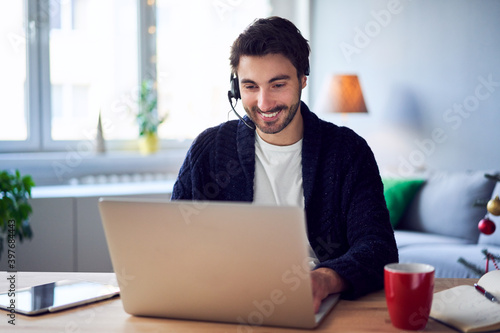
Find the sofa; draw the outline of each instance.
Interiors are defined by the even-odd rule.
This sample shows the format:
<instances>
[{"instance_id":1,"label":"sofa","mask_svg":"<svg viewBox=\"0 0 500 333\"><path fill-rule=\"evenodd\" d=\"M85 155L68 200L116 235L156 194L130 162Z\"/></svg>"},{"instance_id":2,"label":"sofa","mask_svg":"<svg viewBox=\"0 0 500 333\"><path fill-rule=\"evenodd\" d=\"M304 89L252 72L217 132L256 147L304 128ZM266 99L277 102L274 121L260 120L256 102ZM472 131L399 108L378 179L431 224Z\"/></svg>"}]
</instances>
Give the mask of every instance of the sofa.
<instances>
[{"instance_id":1,"label":"sofa","mask_svg":"<svg viewBox=\"0 0 500 333\"><path fill-rule=\"evenodd\" d=\"M433 173L428 175L401 179L383 178L385 194L399 252L399 262L416 262L425 263L435 266L435 277L462 278L476 278L480 275L460 262L459 257L485 271L487 261L483 250L487 249L489 253L500 256L500 216L487 215L491 220L495 222L497 229L492 235L486 235L479 232L478 223L488 213L485 204L477 205L478 201L486 202L500 193L500 182L487 178L484 174L499 174L494 171L488 171L448 172ZM495 269L494 263L489 260L489 270Z\"/></svg>"}]
</instances>

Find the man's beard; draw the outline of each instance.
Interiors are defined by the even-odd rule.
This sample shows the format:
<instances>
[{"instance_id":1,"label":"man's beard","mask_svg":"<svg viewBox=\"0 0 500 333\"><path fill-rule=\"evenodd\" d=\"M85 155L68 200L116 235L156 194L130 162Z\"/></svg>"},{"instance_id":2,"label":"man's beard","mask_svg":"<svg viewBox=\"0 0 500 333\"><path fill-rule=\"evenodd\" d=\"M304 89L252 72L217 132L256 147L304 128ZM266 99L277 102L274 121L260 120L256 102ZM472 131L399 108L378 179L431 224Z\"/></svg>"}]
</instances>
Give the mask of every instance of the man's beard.
<instances>
[{"instance_id":1,"label":"man's beard","mask_svg":"<svg viewBox=\"0 0 500 333\"><path fill-rule=\"evenodd\" d=\"M261 132L268 134L275 134L280 132L289 125L295 116L299 108L300 104L300 97L296 104L293 104L289 107L285 105L279 105L268 111L265 113L272 113L280 111L285 112L288 110L288 114L282 123L280 124L277 123L278 120L271 122L265 122L266 126L261 126L261 123L256 120L261 120L257 114L257 113L261 111L257 106L252 107L251 111L245 107L244 108L247 114Z\"/></svg>"}]
</instances>

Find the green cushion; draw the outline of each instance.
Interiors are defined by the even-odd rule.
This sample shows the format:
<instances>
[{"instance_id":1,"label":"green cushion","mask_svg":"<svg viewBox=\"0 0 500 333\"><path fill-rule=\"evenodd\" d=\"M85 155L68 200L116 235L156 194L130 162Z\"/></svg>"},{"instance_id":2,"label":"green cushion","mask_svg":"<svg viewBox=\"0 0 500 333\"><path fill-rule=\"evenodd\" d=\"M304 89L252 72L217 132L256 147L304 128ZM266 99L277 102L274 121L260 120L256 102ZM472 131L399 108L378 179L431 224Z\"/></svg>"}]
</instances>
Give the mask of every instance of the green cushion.
<instances>
[{"instance_id":1,"label":"green cushion","mask_svg":"<svg viewBox=\"0 0 500 333\"><path fill-rule=\"evenodd\" d=\"M422 179L394 179L388 178L386 179L382 179L384 186L384 195L389 212L391 225L395 228L403 215L406 209L417 192L425 181Z\"/></svg>"}]
</instances>

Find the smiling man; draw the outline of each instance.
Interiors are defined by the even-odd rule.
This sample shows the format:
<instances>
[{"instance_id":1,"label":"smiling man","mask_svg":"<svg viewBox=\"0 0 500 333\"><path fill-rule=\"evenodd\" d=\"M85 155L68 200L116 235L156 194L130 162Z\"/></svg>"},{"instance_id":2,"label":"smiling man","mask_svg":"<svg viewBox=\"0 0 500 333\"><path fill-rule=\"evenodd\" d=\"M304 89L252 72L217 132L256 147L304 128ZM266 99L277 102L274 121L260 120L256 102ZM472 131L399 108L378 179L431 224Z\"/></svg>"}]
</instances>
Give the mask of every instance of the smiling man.
<instances>
[{"instance_id":1,"label":"smiling man","mask_svg":"<svg viewBox=\"0 0 500 333\"><path fill-rule=\"evenodd\" d=\"M332 293L340 293L345 298L355 298L383 287L383 268L385 264L398 261L397 249L383 194L383 186L373 154L365 141L351 130L320 120L301 100L301 91L306 87L309 70L309 45L292 22L282 18L271 17L254 21L232 44L230 59L234 91L229 95L241 99L247 115L244 119L230 121L206 130L197 137L188 152L173 190L172 199L197 200L244 201L260 204L300 206L306 211L308 237L314 264L311 276L315 310L319 309L320 301Z\"/></svg>"},{"instance_id":2,"label":"smiling man","mask_svg":"<svg viewBox=\"0 0 500 333\"><path fill-rule=\"evenodd\" d=\"M307 76L303 75L299 80L297 76L297 71L291 62L281 54L269 54L257 57L244 55L240 57L238 67L238 75L241 87L240 92L245 110L255 125L259 136L265 141L272 144L281 146L293 144L302 138L303 128L303 123L300 111L300 103L301 91L306 85Z\"/></svg>"}]
</instances>

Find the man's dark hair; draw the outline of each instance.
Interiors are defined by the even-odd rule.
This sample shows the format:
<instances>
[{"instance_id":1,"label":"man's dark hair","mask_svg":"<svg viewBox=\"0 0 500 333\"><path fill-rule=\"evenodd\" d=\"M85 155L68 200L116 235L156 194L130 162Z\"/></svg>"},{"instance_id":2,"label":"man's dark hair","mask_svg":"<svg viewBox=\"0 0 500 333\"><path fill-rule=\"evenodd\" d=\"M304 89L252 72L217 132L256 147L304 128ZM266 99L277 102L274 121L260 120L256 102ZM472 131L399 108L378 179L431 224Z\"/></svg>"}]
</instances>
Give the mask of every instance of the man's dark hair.
<instances>
[{"instance_id":1,"label":"man's dark hair","mask_svg":"<svg viewBox=\"0 0 500 333\"><path fill-rule=\"evenodd\" d=\"M309 58L310 48L307 41L293 23L286 19L275 16L263 19L257 19L240 34L231 47L230 64L232 73L236 75L239 62L241 56L264 56L270 54L281 54L290 60L296 69L298 77L309 74Z\"/></svg>"}]
</instances>

